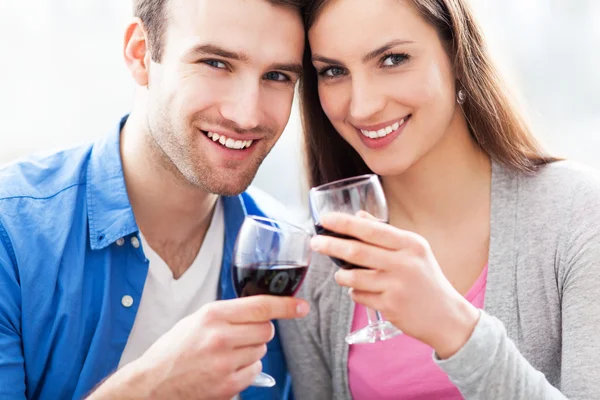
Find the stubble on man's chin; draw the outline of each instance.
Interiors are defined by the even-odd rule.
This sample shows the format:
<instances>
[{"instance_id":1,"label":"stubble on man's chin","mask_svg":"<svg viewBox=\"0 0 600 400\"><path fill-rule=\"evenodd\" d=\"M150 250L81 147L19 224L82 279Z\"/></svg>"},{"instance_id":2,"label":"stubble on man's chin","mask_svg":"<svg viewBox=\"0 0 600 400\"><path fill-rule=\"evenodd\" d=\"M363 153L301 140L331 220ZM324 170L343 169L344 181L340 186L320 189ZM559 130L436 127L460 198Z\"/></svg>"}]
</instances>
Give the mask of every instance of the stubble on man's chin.
<instances>
[{"instance_id":1,"label":"stubble on man's chin","mask_svg":"<svg viewBox=\"0 0 600 400\"><path fill-rule=\"evenodd\" d=\"M262 162L266 155L256 159L251 166L242 171L238 170L234 172L228 172L227 167L220 171L214 171L209 168L198 168L190 173L187 179L189 183L196 187L205 191L223 196L236 196L243 192L250 186L254 179Z\"/></svg>"},{"instance_id":2,"label":"stubble on man's chin","mask_svg":"<svg viewBox=\"0 0 600 400\"><path fill-rule=\"evenodd\" d=\"M254 179L259 168L266 155L257 159L253 166L244 171L239 171L228 176L224 171L219 172L213 171L210 167L202 166L202 161L194 162L194 157L181 148L174 147L172 150L177 154L181 155L181 159L177 160L172 159L156 140L153 134L148 134L148 145L151 150L153 162L158 164L158 168L162 169L183 185L209 193L225 196L233 196L238 195L246 190L251 184ZM236 175L236 179L232 179L234 174Z\"/></svg>"}]
</instances>

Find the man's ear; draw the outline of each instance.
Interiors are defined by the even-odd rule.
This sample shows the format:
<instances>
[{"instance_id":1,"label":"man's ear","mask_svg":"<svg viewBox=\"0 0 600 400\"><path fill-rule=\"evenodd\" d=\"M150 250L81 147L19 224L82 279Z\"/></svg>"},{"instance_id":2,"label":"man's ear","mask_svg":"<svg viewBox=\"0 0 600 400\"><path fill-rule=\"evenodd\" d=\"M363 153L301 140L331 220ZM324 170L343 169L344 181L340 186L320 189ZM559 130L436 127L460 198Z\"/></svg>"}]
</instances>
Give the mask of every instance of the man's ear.
<instances>
[{"instance_id":1,"label":"man's ear","mask_svg":"<svg viewBox=\"0 0 600 400\"><path fill-rule=\"evenodd\" d=\"M127 66L135 82L140 86L148 86L148 70L151 56L148 44L148 36L143 24L139 18L134 18L127 27L124 40L124 58Z\"/></svg>"}]
</instances>

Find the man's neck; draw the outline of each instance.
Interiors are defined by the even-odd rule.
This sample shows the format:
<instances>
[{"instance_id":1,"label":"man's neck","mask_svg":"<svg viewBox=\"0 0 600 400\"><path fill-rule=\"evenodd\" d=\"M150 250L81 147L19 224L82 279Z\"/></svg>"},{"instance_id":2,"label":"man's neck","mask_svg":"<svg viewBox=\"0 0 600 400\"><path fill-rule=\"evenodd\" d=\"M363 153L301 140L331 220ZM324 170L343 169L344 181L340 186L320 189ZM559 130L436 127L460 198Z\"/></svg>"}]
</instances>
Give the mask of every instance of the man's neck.
<instances>
[{"instance_id":1,"label":"man's neck","mask_svg":"<svg viewBox=\"0 0 600 400\"><path fill-rule=\"evenodd\" d=\"M121 155L126 186L129 198L138 227L151 247L170 267L176 280L187 270L195 258L208 230L218 196L192 186L175 167L154 145L143 119L136 116L132 113L122 131L121 138Z\"/></svg>"}]
</instances>

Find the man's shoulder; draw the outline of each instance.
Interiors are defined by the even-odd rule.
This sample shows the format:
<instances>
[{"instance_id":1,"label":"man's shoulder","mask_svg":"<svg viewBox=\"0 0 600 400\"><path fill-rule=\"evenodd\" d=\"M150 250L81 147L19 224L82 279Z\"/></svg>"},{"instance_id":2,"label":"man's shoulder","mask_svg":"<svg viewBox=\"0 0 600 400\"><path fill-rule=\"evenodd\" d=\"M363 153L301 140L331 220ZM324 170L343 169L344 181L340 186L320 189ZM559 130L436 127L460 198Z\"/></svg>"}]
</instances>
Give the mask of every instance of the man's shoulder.
<instances>
[{"instance_id":1,"label":"man's shoulder","mask_svg":"<svg viewBox=\"0 0 600 400\"><path fill-rule=\"evenodd\" d=\"M298 224L303 221L302 213L298 210L295 210L287 207L273 196L266 192L254 186L250 186L246 191L245 194L252 198L252 199L263 214L267 217Z\"/></svg>"},{"instance_id":2,"label":"man's shoulder","mask_svg":"<svg viewBox=\"0 0 600 400\"><path fill-rule=\"evenodd\" d=\"M36 154L15 161L0 168L0 235L4 236L4 245L13 248L9 241L16 241L14 251L25 242L24 238L33 236L39 239L43 237L56 237L58 216L67 221L70 214L65 210L75 211L74 203L79 199L83 198L81 188L85 189L87 166L90 151L92 146L88 145L54 152L50 154Z\"/></svg>"},{"instance_id":3,"label":"man's shoulder","mask_svg":"<svg viewBox=\"0 0 600 400\"><path fill-rule=\"evenodd\" d=\"M38 199L48 199L72 187L85 184L86 180L87 165L93 144L87 144L48 153L40 153L21 158L0 167L0 201L17 198Z\"/></svg>"}]
</instances>

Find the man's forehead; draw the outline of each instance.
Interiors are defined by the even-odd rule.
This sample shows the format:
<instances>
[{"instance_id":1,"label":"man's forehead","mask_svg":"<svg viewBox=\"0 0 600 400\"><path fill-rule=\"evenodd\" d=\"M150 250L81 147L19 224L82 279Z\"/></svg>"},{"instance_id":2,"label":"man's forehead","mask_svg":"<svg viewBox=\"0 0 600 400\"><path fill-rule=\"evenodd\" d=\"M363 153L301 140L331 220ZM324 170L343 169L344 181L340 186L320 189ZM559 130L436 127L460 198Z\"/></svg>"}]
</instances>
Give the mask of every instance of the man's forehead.
<instances>
[{"instance_id":1,"label":"man's forehead","mask_svg":"<svg viewBox=\"0 0 600 400\"><path fill-rule=\"evenodd\" d=\"M304 41L304 34L300 12L292 7L276 5L267 0L171 0L169 10L169 30L171 34L171 44L183 51L202 43L211 43L233 51L254 54L261 56L270 54L274 56L291 55L296 55L299 47L303 47Z\"/></svg>"}]
</instances>

